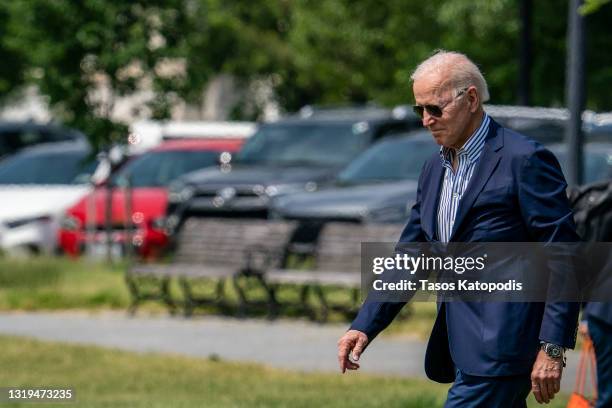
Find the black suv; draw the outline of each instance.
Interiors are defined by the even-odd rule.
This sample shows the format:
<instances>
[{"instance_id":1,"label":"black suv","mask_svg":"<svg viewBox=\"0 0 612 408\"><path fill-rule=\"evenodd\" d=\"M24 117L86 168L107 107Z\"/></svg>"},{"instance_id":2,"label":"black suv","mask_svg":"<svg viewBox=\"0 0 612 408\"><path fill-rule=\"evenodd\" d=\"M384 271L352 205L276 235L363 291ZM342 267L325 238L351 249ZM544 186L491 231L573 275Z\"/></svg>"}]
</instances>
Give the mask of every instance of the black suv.
<instances>
[{"instance_id":1,"label":"black suv","mask_svg":"<svg viewBox=\"0 0 612 408\"><path fill-rule=\"evenodd\" d=\"M72 141L76 140L85 141L86 139L82 133L72 129L53 124L39 124L32 122L0 122L0 160L5 157L14 153L25 147L37 144L44 143L64 141Z\"/></svg>"},{"instance_id":2,"label":"black suv","mask_svg":"<svg viewBox=\"0 0 612 408\"><path fill-rule=\"evenodd\" d=\"M421 126L420 120L410 111L402 107L391 110L380 108L355 108L317 109L306 107L297 114L275 122L262 124L232 161L218 167L201 170L185 175L170 186L168 212L168 227L173 230L186 218L193 215L200 216L267 218L271 198L299 191L316 191L321 184L331 181L339 170L375 141L387 135L404 132Z\"/></svg>"}]
</instances>

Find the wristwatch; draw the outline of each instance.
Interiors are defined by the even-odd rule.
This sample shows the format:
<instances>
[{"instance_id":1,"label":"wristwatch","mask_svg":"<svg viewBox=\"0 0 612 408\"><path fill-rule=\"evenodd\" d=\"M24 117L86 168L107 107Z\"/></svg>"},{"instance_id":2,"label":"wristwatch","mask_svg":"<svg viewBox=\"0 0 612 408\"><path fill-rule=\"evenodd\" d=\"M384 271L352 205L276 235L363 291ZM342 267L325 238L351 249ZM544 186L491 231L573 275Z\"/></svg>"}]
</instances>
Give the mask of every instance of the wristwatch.
<instances>
[{"instance_id":1,"label":"wristwatch","mask_svg":"<svg viewBox=\"0 0 612 408\"><path fill-rule=\"evenodd\" d=\"M564 360L564 348L561 346L551 343L546 342L542 342L541 345L542 349L550 358L555 359L559 359Z\"/></svg>"}]
</instances>

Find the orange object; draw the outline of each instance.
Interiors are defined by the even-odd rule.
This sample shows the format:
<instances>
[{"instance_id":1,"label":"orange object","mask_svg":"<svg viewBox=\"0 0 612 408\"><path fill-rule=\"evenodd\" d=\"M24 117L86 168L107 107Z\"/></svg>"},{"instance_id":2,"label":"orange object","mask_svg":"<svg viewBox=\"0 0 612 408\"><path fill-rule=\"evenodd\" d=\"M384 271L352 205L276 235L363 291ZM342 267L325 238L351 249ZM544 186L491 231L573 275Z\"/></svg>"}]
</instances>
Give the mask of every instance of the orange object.
<instances>
[{"instance_id":1,"label":"orange object","mask_svg":"<svg viewBox=\"0 0 612 408\"><path fill-rule=\"evenodd\" d=\"M576 382L574 390L570 397L567 407L570 408L590 408L594 407L597 399L597 387L596 362L594 350L592 341L589 339L585 339L582 347ZM593 397L589 399L585 394L585 386L587 382L587 367L590 367L590 381Z\"/></svg>"}]
</instances>

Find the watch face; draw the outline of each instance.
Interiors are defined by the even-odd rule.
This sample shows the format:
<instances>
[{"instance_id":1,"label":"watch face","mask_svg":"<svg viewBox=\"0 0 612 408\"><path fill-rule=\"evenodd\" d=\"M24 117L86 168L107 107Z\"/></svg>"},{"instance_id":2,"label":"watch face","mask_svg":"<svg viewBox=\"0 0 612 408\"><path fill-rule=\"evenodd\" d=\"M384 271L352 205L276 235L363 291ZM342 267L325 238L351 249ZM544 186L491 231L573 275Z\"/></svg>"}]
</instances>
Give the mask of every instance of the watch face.
<instances>
[{"instance_id":1,"label":"watch face","mask_svg":"<svg viewBox=\"0 0 612 408\"><path fill-rule=\"evenodd\" d=\"M548 345L547 349L546 351L549 356L553 358L557 358L561 356L561 347L554 345Z\"/></svg>"}]
</instances>

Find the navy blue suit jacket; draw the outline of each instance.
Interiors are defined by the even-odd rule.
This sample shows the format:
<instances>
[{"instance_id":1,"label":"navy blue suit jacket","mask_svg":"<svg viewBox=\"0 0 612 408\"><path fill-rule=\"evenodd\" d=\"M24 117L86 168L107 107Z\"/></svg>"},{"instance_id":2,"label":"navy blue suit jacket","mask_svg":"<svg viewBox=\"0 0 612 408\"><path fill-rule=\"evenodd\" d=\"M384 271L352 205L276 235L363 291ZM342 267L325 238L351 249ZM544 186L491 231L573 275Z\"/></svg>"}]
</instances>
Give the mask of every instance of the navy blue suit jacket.
<instances>
[{"instance_id":1,"label":"navy blue suit jacket","mask_svg":"<svg viewBox=\"0 0 612 408\"><path fill-rule=\"evenodd\" d=\"M484 148L469 184L460 202L450 240L456 242L575 242L579 240L566 194L566 182L556 158L539 144L491 120ZM579 303L508 303L460 302L438 303L438 314L430 337L425 360L425 371L430 379L440 382L452 382L455 377L455 366L471 376L504 376L530 373L542 339L572 349L575 344ZM411 211L410 218L401 235L400 242L436 242L437 209L444 173L440 157L436 154L425 163L419 181L416 202ZM404 304L388 302L369 302L367 298L350 328L366 333L370 341L391 322Z\"/></svg>"}]
</instances>

